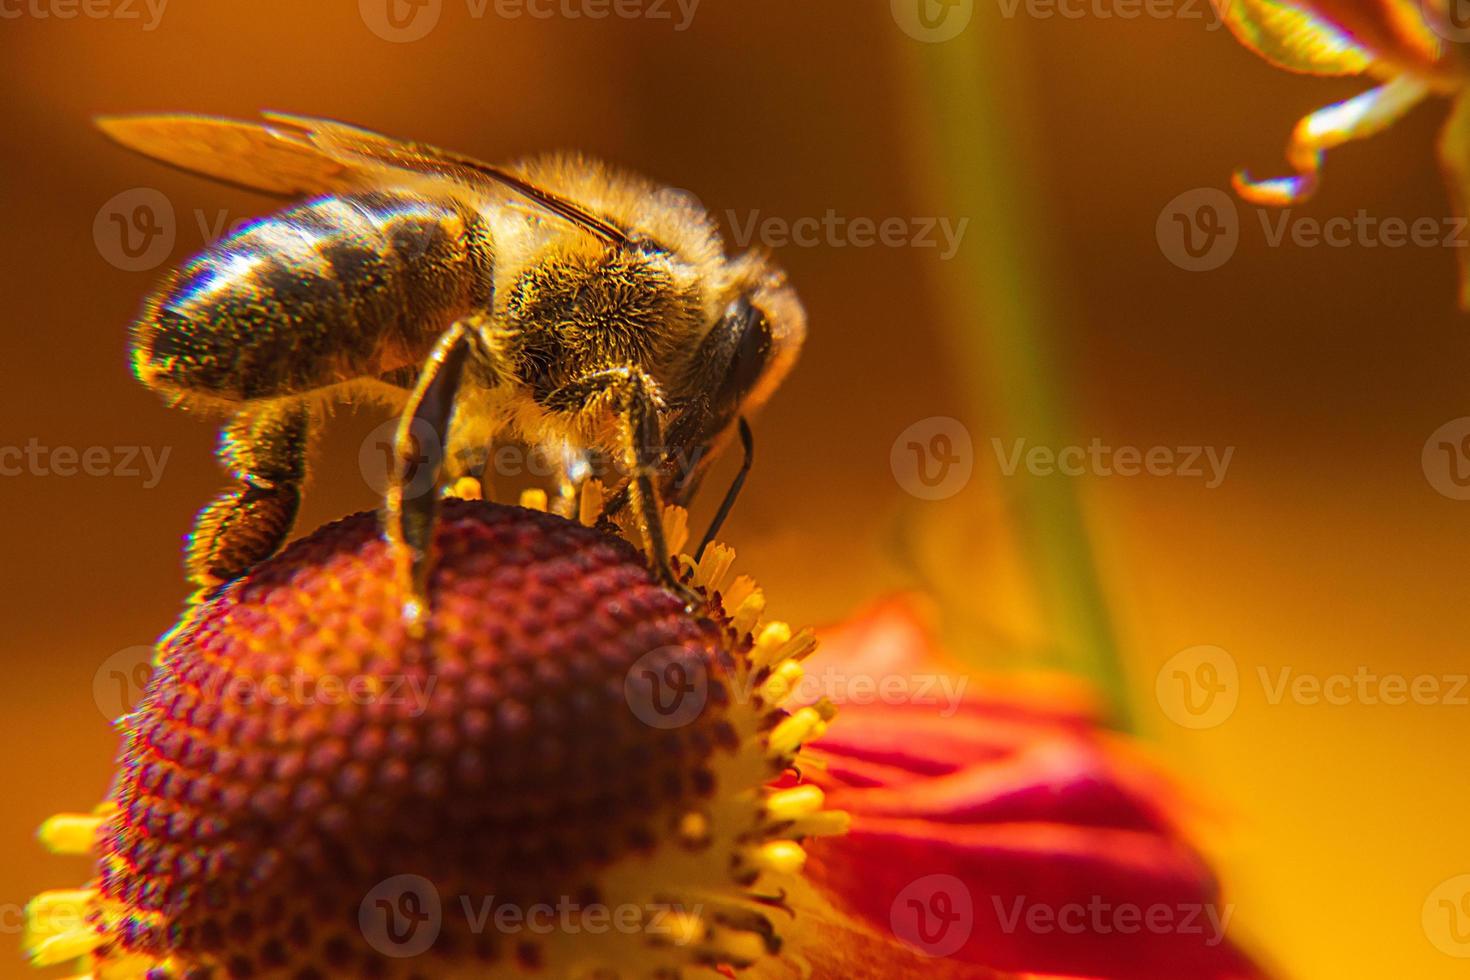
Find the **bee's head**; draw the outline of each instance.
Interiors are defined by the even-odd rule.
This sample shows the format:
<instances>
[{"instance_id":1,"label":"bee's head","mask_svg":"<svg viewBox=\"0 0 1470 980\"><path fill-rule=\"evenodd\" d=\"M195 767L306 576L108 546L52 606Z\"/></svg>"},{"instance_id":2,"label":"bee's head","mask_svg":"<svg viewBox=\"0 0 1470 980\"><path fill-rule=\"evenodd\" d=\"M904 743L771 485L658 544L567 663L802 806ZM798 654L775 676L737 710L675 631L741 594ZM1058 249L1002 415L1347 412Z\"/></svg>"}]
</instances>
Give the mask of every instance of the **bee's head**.
<instances>
[{"instance_id":1,"label":"bee's head","mask_svg":"<svg viewBox=\"0 0 1470 980\"><path fill-rule=\"evenodd\" d=\"M751 254L733 263L732 289L718 318L708 331L687 368L683 386L672 401L675 413L667 432L672 452L664 473L667 498L687 503L708 465L731 438L738 418L752 414L770 397L794 363L806 333L805 311L783 274L762 255Z\"/></svg>"}]
</instances>

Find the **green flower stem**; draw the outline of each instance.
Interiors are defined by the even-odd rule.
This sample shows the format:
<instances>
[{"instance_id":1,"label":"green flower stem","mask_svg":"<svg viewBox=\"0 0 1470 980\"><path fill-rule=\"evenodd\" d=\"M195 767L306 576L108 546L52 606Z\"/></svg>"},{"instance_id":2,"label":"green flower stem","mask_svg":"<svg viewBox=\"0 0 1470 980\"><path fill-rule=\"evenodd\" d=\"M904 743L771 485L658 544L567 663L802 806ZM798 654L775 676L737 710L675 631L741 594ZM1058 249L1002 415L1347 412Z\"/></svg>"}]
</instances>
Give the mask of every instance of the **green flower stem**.
<instances>
[{"instance_id":1,"label":"green flower stem","mask_svg":"<svg viewBox=\"0 0 1470 980\"><path fill-rule=\"evenodd\" d=\"M958 254L941 272L948 309L946 335L968 375L974 417L995 419L1005 442L1024 436L1029 444L1058 447L1074 443L1066 400L1058 386L1051 324L1059 322L1060 293L1057 269L1035 229L1048 227L1043 200L1024 167L1026 126L1013 95L1030 90L1012 52L990 35L985 9L978 4L973 22L957 39L928 45L902 38L910 58L913 97L928 113L918 147L930 186L937 187L956 218L969 217L969 231ZM1049 664L1087 676L1101 688L1119 728L1129 726L1127 686L1073 478L1019 475L1009 480L1009 498L1028 570L1056 643ZM976 434L977 452L989 451L989 437Z\"/></svg>"}]
</instances>

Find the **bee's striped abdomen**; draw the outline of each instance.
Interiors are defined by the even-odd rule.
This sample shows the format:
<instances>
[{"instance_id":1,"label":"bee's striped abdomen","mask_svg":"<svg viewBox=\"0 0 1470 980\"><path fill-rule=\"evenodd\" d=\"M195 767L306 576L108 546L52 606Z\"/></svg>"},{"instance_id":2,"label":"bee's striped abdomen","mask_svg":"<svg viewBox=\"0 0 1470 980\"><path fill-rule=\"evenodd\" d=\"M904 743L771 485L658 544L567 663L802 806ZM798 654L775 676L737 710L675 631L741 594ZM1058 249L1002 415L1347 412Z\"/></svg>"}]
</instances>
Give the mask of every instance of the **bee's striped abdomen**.
<instances>
[{"instance_id":1,"label":"bee's striped abdomen","mask_svg":"<svg viewBox=\"0 0 1470 980\"><path fill-rule=\"evenodd\" d=\"M492 262L489 229L473 209L456 201L378 193L321 198L261 219L210 247L172 275L150 300L134 328L133 359L140 380L163 390L231 401L287 396L382 373L415 362L427 354L437 335L456 319L491 304Z\"/></svg>"}]
</instances>

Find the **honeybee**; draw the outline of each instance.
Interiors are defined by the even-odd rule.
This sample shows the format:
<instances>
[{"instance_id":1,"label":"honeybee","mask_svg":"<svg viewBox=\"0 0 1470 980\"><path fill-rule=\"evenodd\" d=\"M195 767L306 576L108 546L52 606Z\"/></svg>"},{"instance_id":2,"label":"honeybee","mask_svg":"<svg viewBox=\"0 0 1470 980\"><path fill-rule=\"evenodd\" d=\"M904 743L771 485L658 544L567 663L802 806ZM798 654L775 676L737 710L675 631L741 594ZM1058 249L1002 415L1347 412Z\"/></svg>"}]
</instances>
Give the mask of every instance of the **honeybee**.
<instances>
[{"instance_id":1,"label":"honeybee","mask_svg":"<svg viewBox=\"0 0 1470 980\"><path fill-rule=\"evenodd\" d=\"M189 575L202 588L228 582L280 548L294 523L307 470L309 436L328 403L372 392L400 407L383 519L412 622L425 617L438 492L407 493L409 475L428 465L438 486L455 476L445 464L500 435L562 448L566 459L602 454L624 462L630 475L609 509L629 508L660 581L691 599L672 569L660 518L664 501L687 502L709 462L772 392L791 367L805 335L805 312L784 274L760 251L727 257L712 218L685 195L577 155L545 155L502 167L328 120L267 113L259 123L190 115L106 116L97 123L114 141L170 164L259 191L309 199L243 227L172 272L147 301L132 329L132 362L137 378L176 405L225 417L218 455L236 481L199 512L185 559ZM414 438L426 426L438 439Z\"/></svg>"}]
</instances>

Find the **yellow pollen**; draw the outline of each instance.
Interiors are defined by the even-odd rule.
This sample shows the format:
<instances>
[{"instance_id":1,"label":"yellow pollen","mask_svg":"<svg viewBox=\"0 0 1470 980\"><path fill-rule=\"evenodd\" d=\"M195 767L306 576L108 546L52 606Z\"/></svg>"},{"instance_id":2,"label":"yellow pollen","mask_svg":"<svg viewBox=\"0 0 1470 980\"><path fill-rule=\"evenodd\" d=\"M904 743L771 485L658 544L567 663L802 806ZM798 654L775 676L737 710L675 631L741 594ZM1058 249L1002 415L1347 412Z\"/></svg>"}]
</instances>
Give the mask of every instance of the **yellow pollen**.
<instances>
[{"instance_id":1,"label":"yellow pollen","mask_svg":"<svg viewBox=\"0 0 1470 980\"><path fill-rule=\"evenodd\" d=\"M787 660L781 663L761 687L761 695L766 702L772 705L779 705L785 702L795 690L805 672L799 663Z\"/></svg>"},{"instance_id":2,"label":"yellow pollen","mask_svg":"<svg viewBox=\"0 0 1470 980\"><path fill-rule=\"evenodd\" d=\"M767 750L769 756L787 756L796 752L802 744L821 735L826 729L826 722L815 707L803 707L780 722L770 733Z\"/></svg>"},{"instance_id":3,"label":"yellow pollen","mask_svg":"<svg viewBox=\"0 0 1470 980\"><path fill-rule=\"evenodd\" d=\"M805 784L773 793L768 799L766 809L771 819L777 821L794 820L809 816L821 810L826 797L820 788L812 784Z\"/></svg>"},{"instance_id":4,"label":"yellow pollen","mask_svg":"<svg viewBox=\"0 0 1470 980\"><path fill-rule=\"evenodd\" d=\"M805 864L806 853L799 844L788 840L770 841L761 846L757 855L757 862L766 869L783 874L795 874L800 872Z\"/></svg>"},{"instance_id":5,"label":"yellow pollen","mask_svg":"<svg viewBox=\"0 0 1470 980\"><path fill-rule=\"evenodd\" d=\"M103 819L102 814L59 814L45 821L38 832L38 837L46 848L54 853L64 855L85 855L91 852Z\"/></svg>"}]
</instances>

